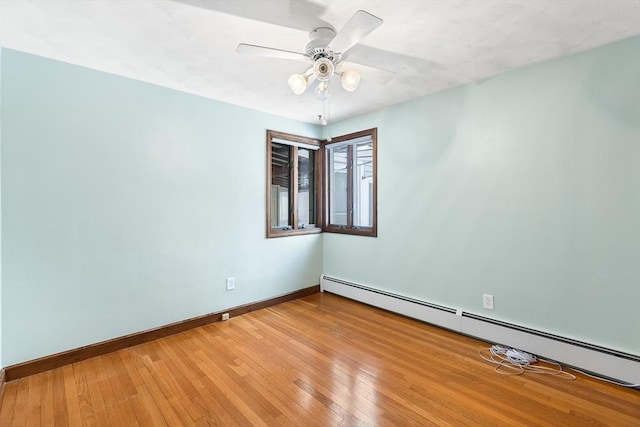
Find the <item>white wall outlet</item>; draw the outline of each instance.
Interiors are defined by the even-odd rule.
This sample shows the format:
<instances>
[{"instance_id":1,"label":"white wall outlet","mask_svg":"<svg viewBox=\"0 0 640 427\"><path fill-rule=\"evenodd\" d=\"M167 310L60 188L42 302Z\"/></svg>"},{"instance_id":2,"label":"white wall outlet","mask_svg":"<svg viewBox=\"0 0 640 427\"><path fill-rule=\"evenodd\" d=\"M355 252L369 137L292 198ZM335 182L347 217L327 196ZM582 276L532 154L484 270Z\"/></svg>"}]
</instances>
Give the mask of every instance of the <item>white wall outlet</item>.
<instances>
[{"instance_id":1,"label":"white wall outlet","mask_svg":"<svg viewBox=\"0 0 640 427\"><path fill-rule=\"evenodd\" d=\"M229 320L230 315L228 314L230 313L223 313L222 316L222 321L226 321Z\"/></svg>"},{"instance_id":2,"label":"white wall outlet","mask_svg":"<svg viewBox=\"0 0 640 427\"><path fill-rule=\"evenodd\" d=\"M226 278L226 289L227 291L234 290L235 288L235 278L233 277L228 277L230 278Z\"/></svg>"},{"instance_id":3,"label":"white wall outlet","mask_svg":"<svg viewBox=\"0 0 640 427\"><path fill-rule=\"evenodd\" d=\"M483 308L491 310L494 310L494 296L492 295L487 294L483 294Z\"/></svg>"}]
</instances>

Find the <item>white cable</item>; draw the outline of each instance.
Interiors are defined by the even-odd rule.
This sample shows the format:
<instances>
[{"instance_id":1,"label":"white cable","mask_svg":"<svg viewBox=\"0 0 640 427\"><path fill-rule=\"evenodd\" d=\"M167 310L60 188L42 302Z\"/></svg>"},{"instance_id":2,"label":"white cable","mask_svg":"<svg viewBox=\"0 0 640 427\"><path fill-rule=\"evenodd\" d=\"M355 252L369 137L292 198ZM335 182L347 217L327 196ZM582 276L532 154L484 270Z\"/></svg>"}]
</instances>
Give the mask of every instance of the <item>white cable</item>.
<instances>
[{"instance_id":1,"label":"white cable","mask_svg":"<svg viewBox=\"0 0 640 427\"><path fill-rule=\"evenodd\" d=\"M500 345L494 345L488 349L490 354L488 357L481 353L483 349L479 350L479 354L482 359L496 365L495 372L504 375L519 375L526 372L559 376L565 379L576 379L574 375L563 370L561 365L555 362L544 360L545 362L555 364L557 368L541 366L532 366L538 359L533 355L524 351Z\"/></svg>"},{"instance_id":2,"label":"white cable","mask_svg":"<svg viewBox=\"0 0 640 427\"><path fill-rule=\"evenodd\" d=\"M540 358L524 351L500 345L494 345L488 349L480 349L478 352L482 359L496 365L495 371L500 374L505 375L519 375L526 372L542 374L556 375L566 379L575 380L576 376L564 370L562 366L556 361ZM599 376L590 374L581 370L574 368L569 369L592 378L607 382L624 387L633 388L639 388L640 384L633 384L612 380ZM537 361L542 361L556 366L556 368L541 366L530 366ZM488 350L490 354L486 356L481 352L484 350Z\"/></svg>"}]
</instances>

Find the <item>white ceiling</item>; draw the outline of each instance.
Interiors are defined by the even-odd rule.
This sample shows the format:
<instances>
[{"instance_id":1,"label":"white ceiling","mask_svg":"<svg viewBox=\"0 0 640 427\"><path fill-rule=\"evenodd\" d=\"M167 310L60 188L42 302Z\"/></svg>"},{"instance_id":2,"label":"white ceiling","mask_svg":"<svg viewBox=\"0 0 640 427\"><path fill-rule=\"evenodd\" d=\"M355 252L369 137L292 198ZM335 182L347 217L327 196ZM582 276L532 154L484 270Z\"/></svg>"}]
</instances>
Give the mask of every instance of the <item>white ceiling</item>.
<instances>
[{"instance_id":1,"label":"white ceiling","mask_svg":"<svg viewBox=\"0 0 640 427\"><path fill-rule=\"evenodd\" d=\"M334 83L330 117L335 121L470 82L482 80L507 70L585 50L635 35L640 34L640 0L353 0L347 1L305 0L0 0L0 43L5 47L59 60L315 124L323 106L310 91L298 97L286 85L289 75L303 72L307 65L297 61L235 54L235 47L241 42L303 52L311 29L320 26L329 26L339 30L358 9L365 10L383 19L384 23L347 53L349 61L396 71L396 76L386 85L375 84L364 75L359 88L350 94Z\"/></svg>"}]
</instances>

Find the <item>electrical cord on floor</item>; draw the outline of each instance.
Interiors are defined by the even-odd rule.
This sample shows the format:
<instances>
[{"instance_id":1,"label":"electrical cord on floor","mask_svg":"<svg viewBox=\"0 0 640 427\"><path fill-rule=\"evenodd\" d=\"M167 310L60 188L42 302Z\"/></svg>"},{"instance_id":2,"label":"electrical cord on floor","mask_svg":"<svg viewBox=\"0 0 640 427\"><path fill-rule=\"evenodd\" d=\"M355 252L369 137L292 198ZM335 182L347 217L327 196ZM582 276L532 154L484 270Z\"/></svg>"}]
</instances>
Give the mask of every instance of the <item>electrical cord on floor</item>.
<instances>
[{"instance_id":1,"label":"electrical cord on floor","mask_svg":"<svg viewBox=\"0 0 640 427\"><path fill-rule=\"evenodd\" d=\"M555 367L550 367L534 365L538 360L535 355L513 348L500 345L494 345L488 349L481 349L478 353L482 359L495 365L495 372L504 375L520 375L526 372L559 376L560 378L572 380L576 379L575 375L565 371L560 364L547 360L540 360L555 365ZM483 354L483 350L490 353L487 355Z\"/></svg>"},{"instance_id":2,"label":"electrical cord on floor","mask_svg":"<svg viewBox=\"0 0 640 427\"><path fill-rule=\"evenodd\" d=\"M519 375L527 372L543 374L556 375L562 378L572 380L576 379L575 375L563 370L563 368L558 362L542 358L539 358L532 354L513 348L501 345L494 345L487 349L480 349L478 353L482 359L496 365L494 370L498 373L504 375ZM571 367L569 369L589 377L614 384L619 386L631 388L640 388L640 384L632 384L610 379L596 375ZM532 366L536 361L541 361L556 366L555 368L540 366ZM483 351L488 352L488 355L483 354Z\"/></svg>"}]
</instances>

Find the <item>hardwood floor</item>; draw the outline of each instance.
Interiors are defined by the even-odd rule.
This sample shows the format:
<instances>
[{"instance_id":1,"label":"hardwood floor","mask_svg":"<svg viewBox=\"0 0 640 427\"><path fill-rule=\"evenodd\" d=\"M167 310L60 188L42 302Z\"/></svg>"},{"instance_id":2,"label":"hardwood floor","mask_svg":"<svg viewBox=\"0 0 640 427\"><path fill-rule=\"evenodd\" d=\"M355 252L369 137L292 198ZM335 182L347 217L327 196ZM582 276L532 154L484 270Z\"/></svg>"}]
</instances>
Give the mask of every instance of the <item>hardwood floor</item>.
<instances>
[{"instance_id":1,"label":"hardwood floor","mask_svg":"<svg viewBox=\"0 0 640 427\"><path fill-rule=\"evenodd\" d=\"M579 375L575 382L545 375L502 376L495 373L492 366L479 358L477 351L488 344L329 294L317 294L231 319L7 383L0 411L0 426L180 426L184 425L261 426L358 426L362 425L415 426L437 425L574 426L597 425L640 426L640 393Z\"/></svg>"}]
</instances>

